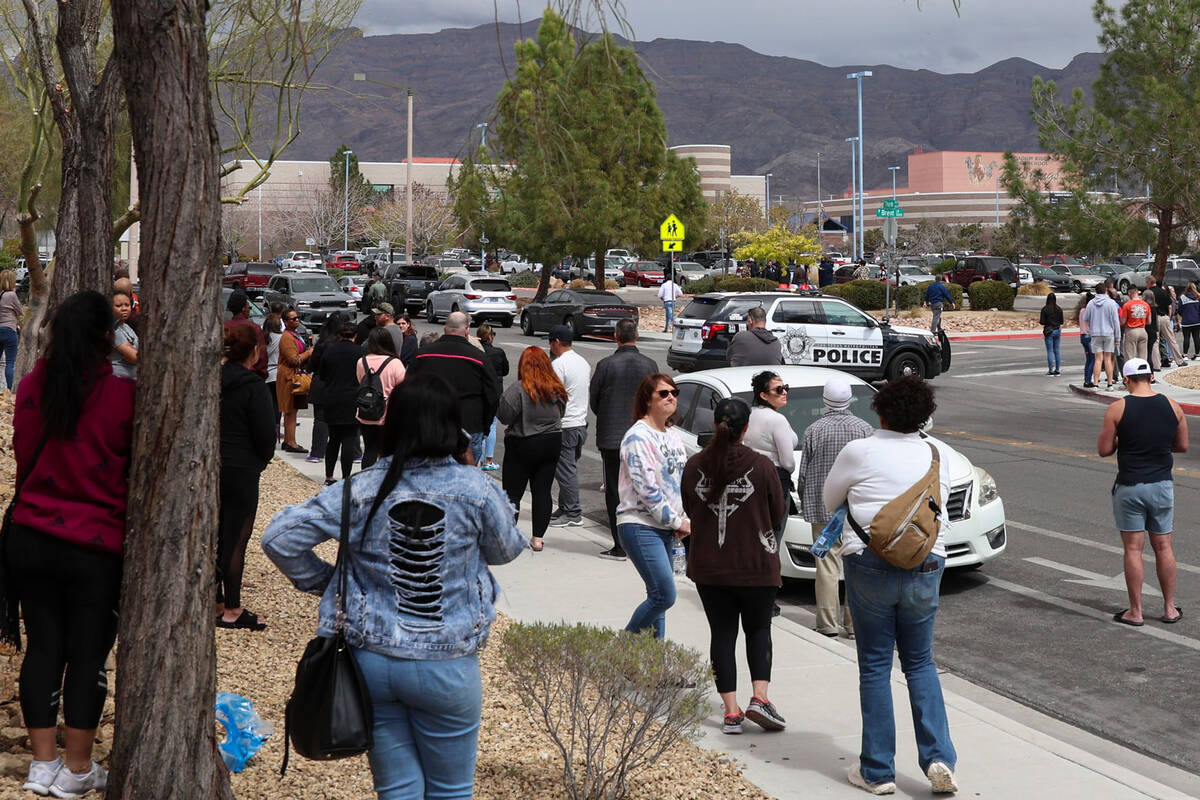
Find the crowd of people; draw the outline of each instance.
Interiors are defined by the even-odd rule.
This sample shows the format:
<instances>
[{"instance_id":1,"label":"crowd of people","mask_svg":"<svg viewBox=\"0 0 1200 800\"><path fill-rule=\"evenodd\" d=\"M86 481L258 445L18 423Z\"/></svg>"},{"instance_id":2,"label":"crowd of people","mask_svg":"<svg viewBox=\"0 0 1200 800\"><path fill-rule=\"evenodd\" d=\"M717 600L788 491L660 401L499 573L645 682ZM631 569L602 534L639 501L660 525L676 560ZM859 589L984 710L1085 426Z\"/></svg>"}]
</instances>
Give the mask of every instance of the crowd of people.
<instances>
[{"instance_id":1,"label":"crowd of people","mask_svg":"<svg viewBox=\"0 0 1200 800\"><path fill-rule=\"evenodd\" d=\"M1134 358L1148 361L1152 373L1172 364L1187 365L1189 343L1195 343L1193 358L1200 357L1200 294L1191 282L1178 297L1173 287L1161 286L1152 275L1146 278L1146 289L1141 291L1131 287L1127 295L1122 295L1108 278L1095 293L1086 292L1076 309L1082 346L1085 354L1084 387L1099 388L1101 375L1106 379L1104 390L1113 390L1126 382L1121 366ZM1062 312L1051 293L1042 314L1050 374L1058 374L1058 338L1062 320ZM1182 332L1184 344L1181 348L1175 335L1177 329Z\"/></svg>"}]
</instances>

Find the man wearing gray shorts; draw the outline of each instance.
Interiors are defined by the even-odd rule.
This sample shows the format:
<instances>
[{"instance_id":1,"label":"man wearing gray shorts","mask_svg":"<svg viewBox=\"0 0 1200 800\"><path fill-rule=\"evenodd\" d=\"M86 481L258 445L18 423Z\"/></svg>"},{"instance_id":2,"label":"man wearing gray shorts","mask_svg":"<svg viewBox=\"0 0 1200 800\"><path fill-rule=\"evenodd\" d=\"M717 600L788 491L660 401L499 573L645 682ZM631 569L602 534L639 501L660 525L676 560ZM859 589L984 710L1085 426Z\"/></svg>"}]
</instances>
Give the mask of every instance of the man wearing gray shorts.
<instances>
[{"instance_id":1,"label":"man wearing gray shorts","mask_svg":"<svg viewBox=\"0 0 1200 800\"><path fill-rule=\"evenodd\" d=\"M1117 453L1118 471L1112 490L1113 514L1124 545L1124 569L1130 607L1113 615L1114 622L1137 627L1144 626L1142 603L1143 567L1142 554L1147 533L1155 554L1157 576L1164 601L1164 609L1159 621L1172 625L1182 618L1182 609L1175 604L1176 562L1171 543L1173 523L1173 452L1186 452L1188 445L1187 422L1178 403L1154 391L1151 386L1152 371L1148 360L1135 358L1126 361L1123 370L1129 394L1108 406L1098 442L1098 453L1102 458Z\"/></svg>"},{"instance_id":2,"label":"man wearing gray shorts","mask_svg":"<svg viewBox=\"0 0 1200 800\"><path fill-rule=\"evenodd\" d=\"M1096 296L1081 313L1089 328L1091 337L1090 346L1096 357L1091 382L1098 387L1100 373L1104 372L1108 380L1106 389L1111 390L1114 385L1115 359L1116 348L1120 335L1119 309L1115 301L1109 297L1107 291L1111 286L1111 281L1106 279L1103 289L1098 289Z\"/></svg>"}]
</instances>

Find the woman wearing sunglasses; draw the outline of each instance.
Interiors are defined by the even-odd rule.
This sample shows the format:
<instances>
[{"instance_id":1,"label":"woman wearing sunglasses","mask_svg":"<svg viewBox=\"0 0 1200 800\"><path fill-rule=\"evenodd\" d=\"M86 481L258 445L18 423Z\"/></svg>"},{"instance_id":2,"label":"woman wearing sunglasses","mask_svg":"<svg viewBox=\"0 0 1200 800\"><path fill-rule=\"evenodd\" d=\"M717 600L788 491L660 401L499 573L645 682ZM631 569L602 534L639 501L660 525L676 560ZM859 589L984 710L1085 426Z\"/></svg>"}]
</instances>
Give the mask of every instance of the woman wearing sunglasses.
<instances>
[{"instance_id":1,"label":"woman wearing sunglasses","mask_svg":"<svg viewBox=\"0 0 1200 800\"><path fill-rule=\"evenodd\" d=\"M680 483L686 455L681 439L672 428L679 392L672 378L662 373L647 375L638 387L634 400L634 423L625 435L620 445L619 498L616 517L619 541L646 585L647 597L636 609L625 629L632 632L651 629L656 639L665 636L665 612L675 603L676 591L671 559L674 540L690 534L690 524L683 511Z\"/></svg>"},{"instance_id":2,"label":"woman wearing sunglasses","mask_svg":"<svg viewBox=\"0 0 1200 800\"><path fill-rule=\"evenodd\" d=\"M793 484L792 477L795 467L794 454L799 445L799 438L788 420L781 411L788 402L789 388L775 372L763 370L752 377L753 406L743 441L745 445L770 459L777 471L784 492L788 499L787 510L790 515L796 511L792 495Z\"/></svg>"}]
</instances>

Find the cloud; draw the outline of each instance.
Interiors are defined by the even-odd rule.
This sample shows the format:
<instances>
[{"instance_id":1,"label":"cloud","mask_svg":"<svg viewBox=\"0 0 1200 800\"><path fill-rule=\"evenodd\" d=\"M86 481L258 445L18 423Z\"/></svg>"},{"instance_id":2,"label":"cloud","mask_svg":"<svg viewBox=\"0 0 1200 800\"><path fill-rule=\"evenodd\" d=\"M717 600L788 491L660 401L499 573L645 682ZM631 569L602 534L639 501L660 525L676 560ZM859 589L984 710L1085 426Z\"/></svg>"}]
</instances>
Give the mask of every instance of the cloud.
<instances>
[{"instance_id":1,"label":"cloud","mask_svg":"<svg viewBox=\"0 0 1200 800\"><path fill-rule=\"evenodd\" d=\"M1099 51L1090 0L962 0L961 14L946 0L900 0L848 0L840 5L804 0L738 0L736 14L730 13L730 0L626 0L626 15L636 39L674 38L738 43L763 54L805 59L832 66L884 64L943 72L972 72L1010 57L1021 57L1050 68L1062 68L1076 53ZM470 27L492 23L497 15L502 22L537 19L545 5L537 1L521 3L511 0L469 0L364 0L357 22L367 35L434 32L449 27Z\"/></svg>"}]
</instances>

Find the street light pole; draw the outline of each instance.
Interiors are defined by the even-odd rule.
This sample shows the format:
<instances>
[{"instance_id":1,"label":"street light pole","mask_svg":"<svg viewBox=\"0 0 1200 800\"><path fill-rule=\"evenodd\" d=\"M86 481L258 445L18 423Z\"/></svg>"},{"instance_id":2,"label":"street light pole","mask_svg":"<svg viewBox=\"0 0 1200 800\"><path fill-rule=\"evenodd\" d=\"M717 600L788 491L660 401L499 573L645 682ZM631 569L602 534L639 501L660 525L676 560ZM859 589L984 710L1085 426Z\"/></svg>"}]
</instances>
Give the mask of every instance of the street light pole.
<instances>
[{"instance_id":1,"label":"street light pole","mask_svg":"<svg viewBox=\"0 0 1200 800\"><path fill-rule=\"evenodd\" d=\"M483 221L481 219L481 233L480 237L481 251L481 262L486 268L486 247L487 239ZM481 150L486 150L486 131L488 126L488 122L483 122L476 125L475 128L481 130Z\"/></svg>"},{"instance_id":2,"label":"street light pole","mask_svg":"<svg viewBox=\"0 0 1200 800\"><path fill-rule=\"evenodd\" d=\"M824 254L822 237L823 227L823 209L821 191L820 160L821 153L818 151L816 155L817 176L816 174L817 186L818 214L817 215L817 239L818 243L821 247L821 253Z\"/></svg>"},{"instance_id":3,"label":"street light pole","mask_svg":"<svg viewBox=\"0 0 1200 800\"><path fill-rule=\"evenodd\" d=\"M865 157L864 153L862 99L862 78L874 75L871 71L861 71L855 73L847 74L847 78L856 80L857 88L858 134L857 138L858 154L858 171L859 211L860 221L857 227L859 253L864 250L863 226L865 219L863 197L865 190L863 175Z\"/></svg>"},{"instance_id":4,"label":"street light pole","mask_svg":"<svg viewBox=\"0 0 1200 800\"><path fill-rule=\"evenodd\" d=\"M888 168L891 172L892 176L892 201L896 200L896 196L897 178L896 173L902 167L898 166L891 166Z\"/></svg>"},{"instance_id":5,"label":"street light pole","mask_svg":"<svg viewBox=\"0 0 1200 800\"><path fill-rule=\"evenodd\" d=\"M1000 176L998 174L996 178L995 201L995 224L998 229L1000 225L999 189Z\"/></svg>"},{"instance_id":6,"label":"street light pole","mask_svg":"<svg viewBox=\"0 0 1200 800\"><path fill-rule=\"evenodd\" d=\"M858 191L856 161L856 149L857 137L848 137L844 140L851 144L851 156L852 160L851 167L852 189L851 195L852 203L852 260L857 261L859 257L858 244L859 223L858 218Z\"/></svg>"},{"instance_id":7,"label":"street light pole","mask_svg":"<svg viewBox=\"0 0 1200 800\"><path fill-rule=\"evenodd\" d=\"M770 220L769 214L770 208L770 179L773 173L768 171L765 175L765 217L769 226Z\"/></svg>"},{"instance_id":8,"label":"street light pole","mask_svg":"<svg viewBox=\"0 0 1200 800\"><path fill-rule=\"evenodd\" d=\"M343 251L348 250L348 223L349 219L348 210L348 189L349 167L349 158L354 152L347 149L344 153L345 166L344 187L344 236Z\"/></svg>"}]
</instances>

